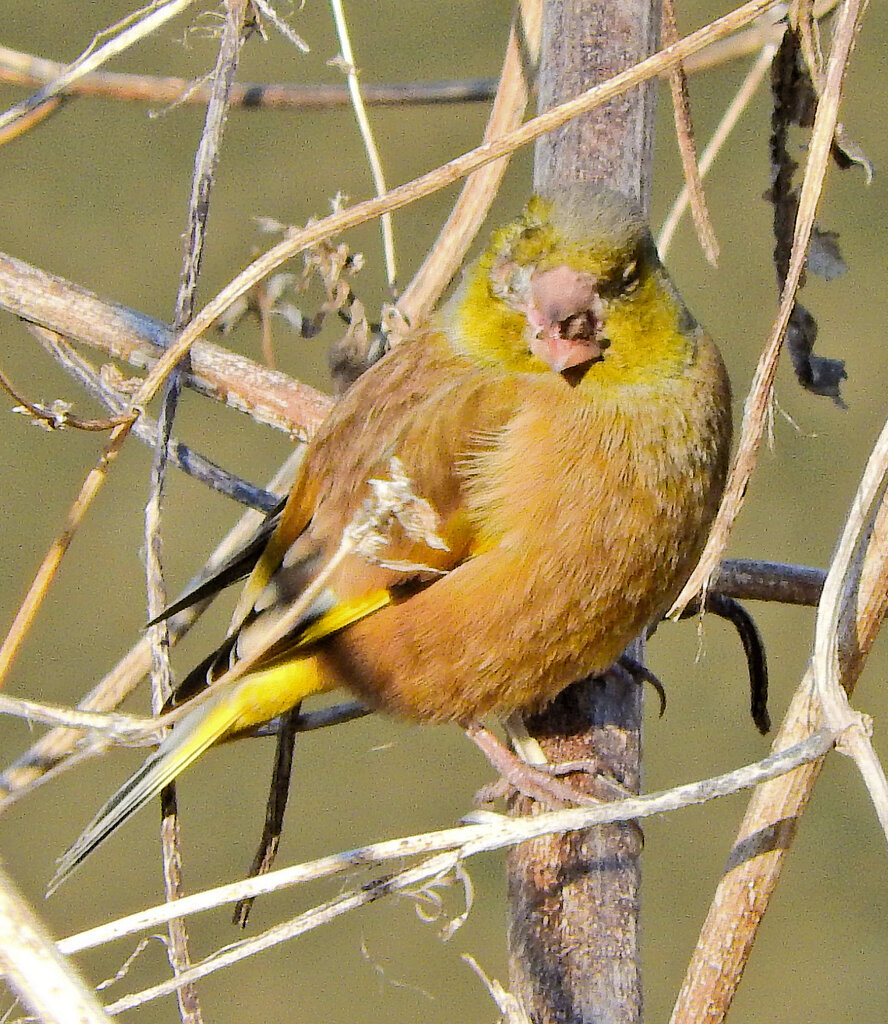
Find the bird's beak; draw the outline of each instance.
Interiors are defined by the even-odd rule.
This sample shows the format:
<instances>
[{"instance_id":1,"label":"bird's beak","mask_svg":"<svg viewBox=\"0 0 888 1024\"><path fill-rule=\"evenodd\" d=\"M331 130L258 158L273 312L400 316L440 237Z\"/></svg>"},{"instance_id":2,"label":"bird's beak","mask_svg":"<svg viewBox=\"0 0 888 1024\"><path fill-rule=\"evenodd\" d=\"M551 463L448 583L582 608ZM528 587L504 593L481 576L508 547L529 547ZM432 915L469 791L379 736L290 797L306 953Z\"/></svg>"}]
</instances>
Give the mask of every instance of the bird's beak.
<instances>
[{"instance_id":1,"label":"bird's beak","mask_svg":"<svg viewBox=\"0 0 888 1024\"><path fill-rule=\"evenodd\" d=\"M549 365L553 371L559 374L568 369L598 360L602 357L602 345L593 339L583 341L562 338L555 334L537 334L531 339L530 346L531 351Z\"/></svg>"},{"instance_id":2,"label":"bird's beak","mask_svg":"<svg viewBox=\"0 0 888 1024\"><path fill-rule=\"evenodd\" d=\"M604 306L597 289L597 280L593 275L573 270L565 265L533 274L527 308L527 319L530 330L529 349L557 373L598 360L602 357L606 342L603 335Z\"/></svg>"}]
</instances>

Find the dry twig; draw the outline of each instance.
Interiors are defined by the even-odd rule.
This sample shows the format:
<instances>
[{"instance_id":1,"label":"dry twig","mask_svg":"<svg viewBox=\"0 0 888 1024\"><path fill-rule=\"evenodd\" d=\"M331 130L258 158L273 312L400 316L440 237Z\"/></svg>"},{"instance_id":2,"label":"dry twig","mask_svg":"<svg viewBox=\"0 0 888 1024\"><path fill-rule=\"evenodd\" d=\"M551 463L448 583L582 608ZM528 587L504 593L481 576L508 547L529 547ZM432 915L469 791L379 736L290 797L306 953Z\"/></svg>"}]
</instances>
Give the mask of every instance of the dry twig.
<instances>
[{"instance_id":1,"label":"dry twig","mask_svg":"<svg viewBox=\"0 0 888 1024\"><path fill-rule=\"evenodd\" d=\"M194 0L168 0L140 11L97 36L89 48L52 81L30 97L15 104L0 116L0 131L5 139L17 120L29 116L60 95L80 79L103 64L154 32L160 26L186 9ZM102 36L110 36L108 42L100 46L96 44Z\"/></svg>"},{"instance_id":2,"label":"dry twig","mask_svg":"<svg viewBox=\"0 0 888 1024\"><path fill-rule=\"evenodd\" d=\"M203 130L196 154L188 212L186 244L172 329L179 330L193 315L200 268L205 245L211 193L228 109L228 97L238 64L249 6L246 0L226 0L225 18ZM166 589L163 577L161 524L169 445L182 384L182 375L187 366L185 362L172 370L165 385L157 427L157 438L145 515L145 563L148 618L154 621L166 604ZM162 794L161 846L166 900L174 901L184 895L180 835L175 785L171 783ZM173 686L168 624L164 621L149 627L148 635L152 646L152 712L159 714L172 694ZM192 964L185 921L177 917L169 921L167 953L175 976L180 977ZM195 986L185 983L176 989L182 1024L201 1024L202 1014Z\"/></svg>"},{"instance_id":3,"label":"dry twig","mask_svg":"<svg viewBox=\"0 0 888 1024\"><path fill-rule=\"evenodd\" d=\"M675 127L685 180L684 191L688 193L693 220L701 247L709 263L716 267L718 260L718 244L707 205L702 183L703 171L698 165L696 142L691 114L686 73L683 64L679 62L669 73L669 83L672 96ZM673 0L663 0L663 34L666 43L672 43L679 38Z\"/></svg>"},{"instance_id":4,"label":"dry twig","mask_svg":"<svg viewBox=\"0 0 888 1024\"><path fill-rule=\"evenodd\" d=\"M800 198L790 265L777 316L762 354L745 405L740 440L720 509L700 561L670 610L670 616L677 616L707 586L712 573L724 552L730 532L743 504L751 475L755 465L772 397L774 378L785 332L795 304L795 298L803 271L816 213L825 178L836 128L846 69L866 4L860 0L846 0L840 6L822 94L818 103Z\"/></svg>"},{"instance_id":5,"label":"dry twig","mask_svg":"<svg viewBox=\"0 0 888 1024\"><path fill-rule=\"evenodd\" d=\"M342 0L330 0L336 32L340 47L340 59L334 63L338 63L346 76L350 100L371 170L376 195L380 196L388 192L380 156L366 110ZM380 218L383 242L383 253L389 289L394 290L397 274L394 239L391 214L386 212Z\"/></svg>"},{"instance_id":6,"label":"dry twig","mask_svg":"<svg viewBox=\"0 0 888 1024\"><path fill-rule=\"evenodd\" d=\"M777 48L776 44L769 42L762 49L737 91L734 98L725 111L712 137L702 153L699 164L699 171L701 178L705 177L724 144L737 123L770 66ZM685 184L675 201L664 222L657 240L657 244L661 257L665 258L676 228L690 201L690 188Z\"/></svg>"},{"instance_id":7,"label":"dry twig","mask_svg":"<svg viewBox=\"0 0 888 1024\"><path fill-rule=\"evenodd\" d=\"M513 846L541 836L584 829L596 825L653 816L713 799L779 776L822 755L833 743L833 735L824 730L792 748L726 774L661 792L600 805L594 808L574 808L515 819L485 812L477 814L482 823L392 840L299 865L183 898L173 907L164 904L60 941L58 949L67 956L146 929L159 927L174 914L189 915L286 887L421 854L437 853L428 859L393 876L383 876L339 896L257 936L228 946L195 965L183 978L191 982L326 923L347 912L451 871L462 861L477 854ZM173 979L124 998L107 1008L113 1014L173 992L176 983Z\"/></svg>"}]
</instances>

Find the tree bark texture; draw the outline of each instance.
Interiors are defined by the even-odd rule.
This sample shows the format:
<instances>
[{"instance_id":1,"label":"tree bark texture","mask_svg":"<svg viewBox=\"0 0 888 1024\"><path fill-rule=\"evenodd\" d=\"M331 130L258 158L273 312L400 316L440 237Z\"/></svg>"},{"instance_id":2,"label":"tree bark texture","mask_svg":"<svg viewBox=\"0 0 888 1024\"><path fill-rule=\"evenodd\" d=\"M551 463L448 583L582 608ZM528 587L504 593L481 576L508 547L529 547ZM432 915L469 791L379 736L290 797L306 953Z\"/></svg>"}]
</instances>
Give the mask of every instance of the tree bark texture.
<instances>
[{"instance_id":1,"label":"tree bark texture","mask_svg":"<svg viewBox=\"0 0 888 1024\"><path fill-rule=\"evenodd\" d=\"M639 959L639 905L641 830L632 822L526 842L508 854L509 930L511 989L534 1024L640 1024L643 1008ZM639 684L617 669L606 676L573 684L544 712L527 720L530 734L539 740L550 762L591 761L598 777L571 775L571 783L604 800L640 790L642 694ZM545 0L538 96L540 112L640 61L656 49L660 23L660 0ZM656 84L651 83L541 138L535 150L534 191L545 196L588 182L625 193L648 210ZM511 813L534 813L538 805L521 796L511 801Z\"/></svg>"},{"instance_id":2,"label":"tree bark texture","mask_svg":"<svg viewBox=\"0 0 888 1024\"><path fill-rule=\"evenodd\" d=\"M658 46L661 18L661 0L544 0L540 70L538 78L538 106L540 113L615 75L650 55ZM650 82L540 138L535 147L534 190L544 195L571 182L590 182L631 195L647 213L651 184L651 160L657 83Z\"/></svg>"},{"instance_id":3,"label":"tree bark texture","mask_svg":"<svg viewBox=\"0 0 888 1024\"><path fill-rule=\"evenodd\" d=\"M619 823L572 833L544 837L520 845L508 854L509 937L511 988L533 1022L547 1024L638 1024L642 1013L641 981L638 963L641 829L634 823ZM605 676L572 685L542 714L528 719L528 731L539 740L552 764L582 760L631 794L639 791L642 687L616 670ZM582 784L578 775L570 775L571 784L603 800L617 797L617 787L604 787L592 775ZM540 806L521 796L512 801L511 813L531 814Z\"/></svg>"}]
</instances>

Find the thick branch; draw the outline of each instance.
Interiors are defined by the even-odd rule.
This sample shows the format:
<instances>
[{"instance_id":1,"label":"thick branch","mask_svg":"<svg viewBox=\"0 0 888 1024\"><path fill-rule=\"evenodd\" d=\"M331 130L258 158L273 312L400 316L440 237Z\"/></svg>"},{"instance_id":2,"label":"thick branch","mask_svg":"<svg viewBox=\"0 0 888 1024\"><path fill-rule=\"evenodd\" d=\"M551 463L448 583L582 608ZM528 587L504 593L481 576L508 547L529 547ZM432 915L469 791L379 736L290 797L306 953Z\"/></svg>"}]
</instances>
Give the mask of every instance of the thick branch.
<instances>
[{"instance_id":1,"label":"thick branch","mask_svg":"<svg viewBox=\"0 0 888 1024\"><path fill-rule=\"evenodd\" d=\"M92 990L58 950L42 924L5 873L0 868L0 971L23 1004L40 1020L60 1024L110 1024L111 1018L105 1013Z\"/></svg>"},{"instance_id":2,"label":"thick branch","mask_svg":"<svg viewBox=\"0 0 888 1024\"><path fill-rule=\"evenodd\" d=\"M151 368L173 338L168 326L133 309L103 300L89 291L0 252L0 307L19 317L140 367ZM331 399L283 374L203 340L195 343L191 351L191 372L186 375L186 383L195 390L250 415L259 422L304 437L310 436L331 408Z\"/></svg>"},{"instance_id":3,"label":"thick branch","mask_svg":"<svg viewBox=\"0 0 888 1024\"><path fill-rule=\"evenodd\" d=\"M563 836L545 838L518 847L508 855L511 985L530 1019L541 1024L595 1021L611 1024L636 1024L642 1017L641 979L638 963L641 829L624 822ZM538 106L543 111L607 79L644 58L656 48L660 15L658 0L549 0L544 6ZM567 191L573 184L589 182L623 192L646 206L649 187L655 88L650 82L540 138L535 151L534 191L545 196ZM531 735L542 740L545 753L554 762L594 759L602 775L635 794L640 784L642 702L640 688L620 671L570 687L543 713L527 721ZM510 810L529 813L527 800L515 799Z\"/></svg>"}]
</instances>

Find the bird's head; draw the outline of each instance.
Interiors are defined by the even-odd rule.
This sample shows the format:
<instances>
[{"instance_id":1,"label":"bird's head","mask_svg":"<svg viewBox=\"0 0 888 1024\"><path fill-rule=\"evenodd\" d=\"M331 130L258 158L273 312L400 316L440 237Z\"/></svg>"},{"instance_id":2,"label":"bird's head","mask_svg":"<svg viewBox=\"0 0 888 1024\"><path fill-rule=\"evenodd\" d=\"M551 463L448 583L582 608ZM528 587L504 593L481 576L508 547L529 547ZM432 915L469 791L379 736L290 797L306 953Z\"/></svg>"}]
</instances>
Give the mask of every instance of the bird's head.
<instances>
[{"instance_id":1,"label":"bird's head","mask_svg":"<svg viewBox=\"0 0 888 1024\"><path fill-rule=\"evenodd\" d=\"M516 372L556 372L575 384L591 372L598 382L633 383L651 373L669 372L665 363L685 364L695 325L665 274L646 225L639 212L617 193L577 189L554 200L532 199L520 218L494 233L486 252L470 269L447 309L449 332L459 346L481 362L502 365Z\"/></svg>"}]
</instances>

